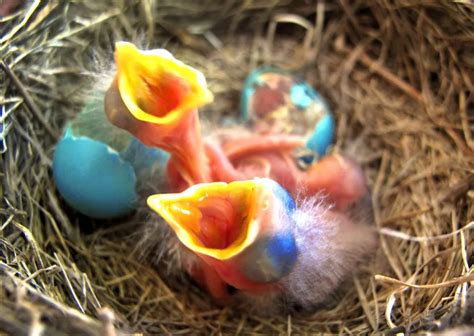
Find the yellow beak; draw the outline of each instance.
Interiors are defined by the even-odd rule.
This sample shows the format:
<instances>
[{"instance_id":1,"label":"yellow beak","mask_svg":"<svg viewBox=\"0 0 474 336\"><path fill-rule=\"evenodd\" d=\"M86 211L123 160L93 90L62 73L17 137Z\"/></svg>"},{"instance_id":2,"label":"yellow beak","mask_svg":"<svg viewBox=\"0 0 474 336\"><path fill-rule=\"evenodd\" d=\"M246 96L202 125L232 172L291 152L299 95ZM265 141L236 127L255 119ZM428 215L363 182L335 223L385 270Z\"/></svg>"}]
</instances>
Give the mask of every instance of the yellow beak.
<instances>
[{"instance_id":1,"label":"yellow beak","mask_svg":"<svg viewBox=\"0 0 474 336\"><path fill-rule=\"evenodd\" d=\"M129 112L138 120L156 124L174 124L180 120L185 113L212 101L213 97L211 92L207 89L205 77L202 73L174 58L168 51L161 49L146 51L139 50L135 45L127 42L117 42L115 55L117 68L118 87L121 97Z\"/></svg>"},{"instance_id":2,"label":"yellow beak","mask_svg":"<svg viewBox=\"0 0 474 336\"><path fill-rule=\"evenodd\" d=\"M133 44L125 42L117 42L115 55L117 67L117 74L112 84L106 93L104 101L105 111L110 122L116 126L125 129L147 146L158 147L172 154L169 162L173 162L180 175L189 185L209 181L209 170L201 137L198 117L197 108L212 101L213 96L206 86L206 81L203 74L173 57L168 51L161 49L146 51L139 50Z\"/></svg>"},{"instance_id":3,"label":"yellow beak","mask_svg":"<svg viewBox=\"0 0 474 336\"><path fill-rule=\"evenodd\" d=\"M181 193L175 194L161 194L150 196L147 204L155 211L162 216L173 229L182 243L193 252L212 257L218 260L227 260L237 255L254 242L257 236L262 229L262 217L266 215L266 208L270 194L262 185L261 180L256 179L248 181L238 181L227 184L222 182L197 184Z\"/></svg>"}]
</instances>

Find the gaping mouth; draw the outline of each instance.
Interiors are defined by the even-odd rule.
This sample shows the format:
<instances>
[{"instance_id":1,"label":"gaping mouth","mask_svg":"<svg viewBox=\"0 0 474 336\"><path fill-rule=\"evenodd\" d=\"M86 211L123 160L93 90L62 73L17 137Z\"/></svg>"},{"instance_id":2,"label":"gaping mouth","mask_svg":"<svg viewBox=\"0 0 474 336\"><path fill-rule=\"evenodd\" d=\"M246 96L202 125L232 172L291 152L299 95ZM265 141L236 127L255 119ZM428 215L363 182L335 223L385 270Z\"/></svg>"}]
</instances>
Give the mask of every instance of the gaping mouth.
<instances>
[{"instance_id":1,"label":"gaping mouth","mask_svg":"<svg viewBox=\"0 0 474 336\"><path fill-rule=\"evenodd\" d=\"M151 208L162 216L173 229L182 243L194 252L213 257L219 260L227 260L237 255L253 243L260 229L260 214L266 211L256 213L257 208L265 207L265 195L258 180L238 181L227 184L222 182L201 184L195 185L180 194L163 194L150 196L147 203Z\"/></svg>"},{"instance_id":2,"label":"gaping mouth","mask_svg":"<svg viewBox=\"0 0 474 336\"><path fill-rule=\"evenodd\" d=\"M163 49L144 51L138 49L133 44L125 42L117 42L115 55L117 67L117 73L112 84L105 94L104 107L108 119L113 125L126 130L148 146L161 148L171 154L170 162L173 162L180 177L190 185L197 183L209 181L209 172L202 142L197 112L197 108L212 101L213 96L206 86L206 81L203 74L173 57L169 52Z\"/></svg>"},{"instance_id":3,"label":"gaping mouth","mask_svg":"<svg viewBox=\"0 0 474 336\"><path fill-rule=\"evenodd\" d=\"M158 124L172 124L179 121L184 113L210 102L214 98L206 86L205 78L203 74L173 57L170 53L162 49L146 51L141 51L132 44L125 42L118 42L116 46L117 82L121 97L129 112L138 120Z\"/></svg>"}]
</instances>

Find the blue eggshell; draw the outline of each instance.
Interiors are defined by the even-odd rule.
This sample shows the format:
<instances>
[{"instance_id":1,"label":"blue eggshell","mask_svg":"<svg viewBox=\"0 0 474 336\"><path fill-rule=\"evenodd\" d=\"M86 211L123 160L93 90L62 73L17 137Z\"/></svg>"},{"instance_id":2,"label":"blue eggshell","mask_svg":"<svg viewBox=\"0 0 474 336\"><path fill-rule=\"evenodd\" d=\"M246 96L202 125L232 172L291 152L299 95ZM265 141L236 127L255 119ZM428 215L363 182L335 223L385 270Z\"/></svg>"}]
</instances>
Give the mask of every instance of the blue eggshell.
<instances>
[{"instance_id":1,"label":"blue eggshell","mask_svg":"<svg viewBox=\"0 0 474 336\"><path fill-rule=\"evenodd\" d=\"M335 122L326 103L316 90L315 90L308 84L304 82L301 82L294 85L291 89L290 96L294 105L301 109L307 109L313 104L319 105L323 115L316 123L314 130L309 136L306 145L310 149L321 157L326 154L329 147L332 143L334 135Z\"/></svg>"},{"instance_id":2,"label":"blue eggshell","mask_svg":"<svg viewBox=\"0 0 474 336\"><path fill-rule=\"evenodd\" d=\"M305 145L310 149L315 152L321 157L325 155L333 141L335 125L334 119L331 114L328 113L323 115L321 119L317 122L313 132L309 137Z\"/></svg>"},{"instance_id":3,"label":"blue eggshell","mask_svg":"<svg viewBox=\"0 0 474 336\"><path fill-rule=\"evenodd\" d=\"M286 93L289 102L286 106L291 116L299 113L303 113L303 118L298 118L282 121L294 126L293 129L297 129L296 134L307 135L307 140L306 147L311 150L314 154L301 158L303 163L309 165L316 159L325 155L333 141L335 129L335 122L327 104L317 91L309 84L282 70L269 67L262 67L255 70L248 76L244 84L241 100L241 115L244 120L249 120L251 117L251 110L250 103L257 88L265 84L262 75L269 73L278 74L291 80L293 84ZM305 126L306 125L310 126L316 118L316 124L313 129ZM294 125L297 121L300 125Z\"/></svg>"},{"instance_id":4,"label":"blue eggshell","mask_svg":"<svg viewBox=\"0 0 474 336\"><path fill-rule=\"evenodd\" d=\"M278 281L289 273L296 262L298 253L296 242L292 233L282 231L271 236L261 237L251 246L245 251L241 258L241 270L249 280L262 283L268 283Z\"/></svg>"},{"instance_id":5,"label":"blue eggshell","mask_svg":"<svg viewBox=\"0 0 474 336\"><path fill-rule=\"evenodd\" d=\"M258 75L256 73L252 73L252 74L248 76L244 84L244 85L241 96L240 112L241 112L242 119L246 121L249 120L249 108L248 108L251 97L254 94L255 90L254 84L255 80Z\"/></svg>"},{"instance_id":6,"label":"blue eggshell","mask_svg":"<svg viewBox=\"0 0 474 336\"><path fill-rule=\"evenodd\" d=\"M290 98L294 105L300 109L305 109L309 107L314 101L318 96L315 90L308 84L304 82L300 82L293 85L290 90Z\"/></svg>"},{"instance_id":7,"label":"blue eggshell","mask_svg":"<svg viewBox=\"0 0 474 336\"><path fill-rule=\"evenodd\" d=\"M121 158L118 152L101 142L85 137L75 137L69 126L56 147L53 160L53 175L57 188L68 204L78 211L88 216L98 218L109 218L118 217L129 213L134 210L137 204L136 183L136 176L132 165Z\"/></svg>"}]
</instances>

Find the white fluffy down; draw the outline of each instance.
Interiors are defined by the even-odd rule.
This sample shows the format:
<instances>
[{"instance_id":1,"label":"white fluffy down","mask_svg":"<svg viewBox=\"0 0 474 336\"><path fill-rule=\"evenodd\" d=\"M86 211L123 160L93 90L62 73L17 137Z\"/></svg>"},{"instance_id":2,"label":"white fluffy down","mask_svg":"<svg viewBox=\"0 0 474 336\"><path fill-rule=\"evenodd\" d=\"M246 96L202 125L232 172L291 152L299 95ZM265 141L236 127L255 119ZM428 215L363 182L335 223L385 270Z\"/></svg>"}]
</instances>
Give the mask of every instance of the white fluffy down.
<instances>
[{"instance_id":1,"label":"white fluffy down","mask_svg":"<svg viewBox=\"0 0 474 336\"><path fill-rule=\"evenodd\" d=\"M319 304L327 300L347 277L353 273L364 259L373 253L376 246L376 238L375 231L369 223L356 221L345 214L334 211L322 202L320 197L304 200L294 214L295 226L295 235L299 252L298 260L292 271L286 278L282 280L283 292L287 300L307 307Z\"/></svg>"}]
</instances>

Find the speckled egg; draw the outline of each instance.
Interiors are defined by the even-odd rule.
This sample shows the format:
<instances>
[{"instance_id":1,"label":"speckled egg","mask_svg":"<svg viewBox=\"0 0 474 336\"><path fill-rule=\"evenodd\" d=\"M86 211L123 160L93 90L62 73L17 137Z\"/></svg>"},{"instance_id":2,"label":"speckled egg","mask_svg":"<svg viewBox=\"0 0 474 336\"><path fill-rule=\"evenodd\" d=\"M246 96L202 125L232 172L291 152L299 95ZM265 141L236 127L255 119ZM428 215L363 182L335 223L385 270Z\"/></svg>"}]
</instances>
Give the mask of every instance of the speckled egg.
<instances>
[{"instance_id":1,"label":"speckled egg","mask_svg":"<svg viewBox=\"0 0 474 336\"><path fill-rule=\"evenodd\" d=\"M289 133L303 135L307 137L306 147L317 157L322 157L327 153L333 141L335 125L334 119L327 104L317 91L304 81L282 70L269 67L263 67L255 70L248 76L244 84L241 100L241 115L243 119L252 123L256 128L265 132L280 133Z\"/></svg>"},{"instance_id":2,"label":"speckled egg","mask_svg":"<svg viewBox=\"0 0 474 336\"><path fill-rule=\"evenodd\" d=\"M79 212L90 217L102 219L119 217L131 213L136 207L139 201L139 190L146 187L146 183L153 183L153 179L157 179L166 164L167 154L161 150L147 147L127 133L112 126L105 118L101 105L89 104L73 121L68 124L64 133L55 148L53 160L53 175L58 191L69 205Z\"/></svg>"}]
</instances>

